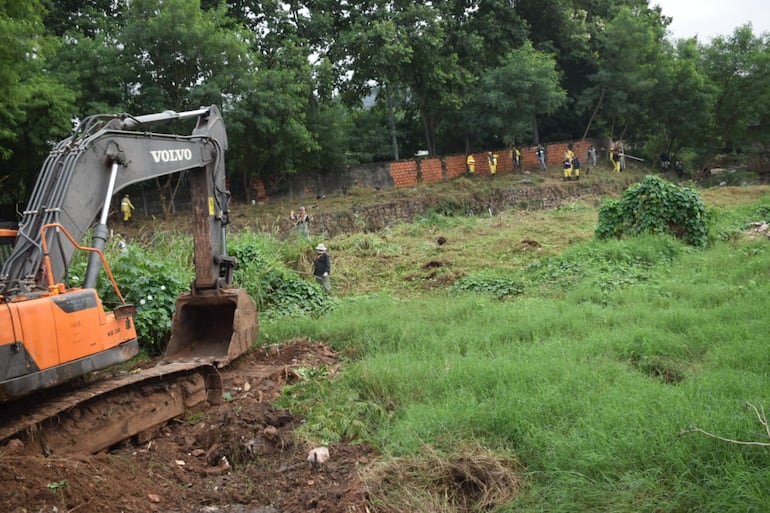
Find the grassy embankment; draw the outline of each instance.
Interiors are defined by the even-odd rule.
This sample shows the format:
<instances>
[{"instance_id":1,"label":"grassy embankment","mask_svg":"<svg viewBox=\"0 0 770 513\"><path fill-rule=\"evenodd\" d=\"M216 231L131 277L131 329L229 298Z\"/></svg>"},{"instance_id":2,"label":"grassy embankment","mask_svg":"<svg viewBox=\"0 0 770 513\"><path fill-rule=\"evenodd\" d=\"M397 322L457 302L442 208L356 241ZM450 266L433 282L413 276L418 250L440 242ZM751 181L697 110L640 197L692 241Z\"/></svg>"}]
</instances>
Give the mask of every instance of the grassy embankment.
<instances>
[{"instance_id":1,"label":"grassy embankment","mask_svg":"<svg viewBox=\"0 0 770 513\"><path fill-rule=\"evenodd\" d=\"M264 319L260 343L275 343L298 336L326 341L350 359L335 380L319 379L297 388L285 402L308 416L306 435L332 441L342 435L370 440L404 469L422 458L450 458L482 447L516 461L521 487L498 511L715 511L767 511L770 498L770 447L727 443L699 433L681 433L694 426L731 439L770 443L761 408L770 404L768 334L770 330L770 246L766 238L738 235L748 222L770 217L770 197L766 188L725 188L703 191L705 203L716 210L719 219L712 228L713 244L705 250L692 249L664 236L601 243L591 240L596 221L595 203L578 201L549 212L505 212L490 218L428 217L381 234L349 234L330 241L335 263L334 284L355 291L341 299L334 310L318 318ZM432 486L427 480L419 486L377 492L390 507L380 511L429 511L442 499L413 496L413 490ZM743 408L747 401L761 410ZM420 480L403 474L403 481Z\"/></svg>"},{"instance_id":2,"label":"grassy embankment","mask_svg":"<svg viewBox=\"0 0 770 513\"><path fill-rule=\"evenodd\" d=\"M578 199L552 211L509 211L478 217L427 215L410 224L397 225L387 232L344 234L325 241L332 253L335 302L323 315L283 317L263 312L259 344L274 344L299 336L325 341L347 358L334 380L320 369L283 399L293 411L306 416L305 437L322 441L367 440L382 450L383 459L368 470L371 496L381 511L464 511L449 504L459 489L473 504L499 505L498 512L766 511L770 500L770 440L762 408L770 404L768 336L770 245L765 237L749 238L742 231L748 222L770 218L768 187L725 187L702 191L704 202L718 214L708 249L692 249L664 236L598 243L593 240L598 199ZM231 246L256 263L239 271L253 295L270 293L264 282L279 287L282 307L293 313L292 301L325 305L296 271L308 271L307 243L239 230ZM167 262L183 245L170 235L155 247ZM758 441L766 445L738 445L686 430L694 426L734 440ZM434 471L452 462L448 488ZM187 252L182 252L177 267L189 267ZM743 408L747 401L759 410Z\"/></svg>"}]
</instances>

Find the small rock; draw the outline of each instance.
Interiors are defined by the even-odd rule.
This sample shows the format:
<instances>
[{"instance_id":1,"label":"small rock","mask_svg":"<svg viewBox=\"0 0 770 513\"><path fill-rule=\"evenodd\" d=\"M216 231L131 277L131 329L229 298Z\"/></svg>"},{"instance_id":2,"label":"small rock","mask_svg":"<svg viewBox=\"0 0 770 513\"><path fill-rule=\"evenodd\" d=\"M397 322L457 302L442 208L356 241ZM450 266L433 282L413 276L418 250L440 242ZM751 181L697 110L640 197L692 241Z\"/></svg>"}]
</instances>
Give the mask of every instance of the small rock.
<instances>
[{"instance_id":1,"label":"small rock","mask_svg":"<svg viewBox=\"0 0 770 513\"><path fill-rule=\"evenodd\" d=\"M23 453L25 447L23 442L18 439L11 439L2 449L2 453L10 456L15 455L19 455Z\"/></svg>"},{"instance_id":2,"label":"small rock","mask_svg":"<svg viewBox=\"0 0 770 513\"><path fill-rule=\"evenodd\" d=\"M276 439L279 435L279 431L278 430L275 426L269 425L264 429L263 433L263 437L266 439L271 441Z\"/></svg>"},{"instance_id":3,"label":"small rock","mask_svg":"<svg viewBox=\"0 0 770 513\"><path fill-rule=\"evenodd\" d=\"M160 503L161 501L161 499L159 495L155 494L148 494L148 498L150 502L156 503Z\"/></svg>"},{"instance_id":4,"label":"small rock","mask_svg":"<svg viewBox=\"0 0 770 513\"><path fill-rule=\"evenodd\" d=\"M310 450L307 457L307 461L315 468L317 468L328 460L330 456L328 447L318 447Z\"/></svg>"},{"instance_id":5,"label":"small rock","mask_svg":"<svg viewBox=\"0 0 770 513\"><path fill-rule=\"evenodd\" d=\"M175 462L179 467L184 466L186 465L185 461L181 460L175 460Z\"/></svg>"},{"instance_id":6,"label":"small rock","mask_svg":"<svg viewBox=\"0 0 770 513\"><path fill-rule=\"evenodd\" d=\"M247 392L251 389L251 385L248 381L244 383L243 388L244 391Z\"/></svg>"},{"instance_id":7,"label":"small rock","mask_svg":"<svg viewBox=\"0 0 770 513\"><path fill-rule=\"evenodd\" d=\"M216 467L212 468L207 468L205 471L206 475L211 476L217 476L222 475L229 472L231 466L227 458L223 456L218 463Z\"/></svg>"},{"instance_id":8,"label":"small rock","mask_svg":"<svg viewBox=\"0 0 770 513\"><path fill-rule=\"evenodd\" d=\"M195 457L200 457L206 454L206 451L202 449L198 448L200 449L194 449L191 453L192 456Z\"/></svg>"}]
</instances>

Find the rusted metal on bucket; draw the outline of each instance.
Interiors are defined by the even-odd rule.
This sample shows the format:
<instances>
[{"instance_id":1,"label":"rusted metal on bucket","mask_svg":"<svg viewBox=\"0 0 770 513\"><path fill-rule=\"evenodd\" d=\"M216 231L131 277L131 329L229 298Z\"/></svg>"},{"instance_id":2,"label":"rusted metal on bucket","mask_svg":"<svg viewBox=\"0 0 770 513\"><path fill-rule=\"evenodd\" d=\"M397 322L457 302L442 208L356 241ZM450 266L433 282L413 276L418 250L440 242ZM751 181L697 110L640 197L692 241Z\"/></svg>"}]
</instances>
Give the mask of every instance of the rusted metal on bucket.
<instances>
[{"instance_id":1,"label":"rusted metal on bucket","mask_svg":"<svg viewBox=\"0 0 770 513\"><path fill-rule=\"evenodd\" d=\"M256 307L253 301L243 289L234 288L213 290L195 293L184 293L177 298L176 307L172 325L172 333L164 357L167 360L179 361L197 359L211 361L219 367L224 366L247 351L256 340L258 332L258 320Z\"/></svg>"}]
</instances>

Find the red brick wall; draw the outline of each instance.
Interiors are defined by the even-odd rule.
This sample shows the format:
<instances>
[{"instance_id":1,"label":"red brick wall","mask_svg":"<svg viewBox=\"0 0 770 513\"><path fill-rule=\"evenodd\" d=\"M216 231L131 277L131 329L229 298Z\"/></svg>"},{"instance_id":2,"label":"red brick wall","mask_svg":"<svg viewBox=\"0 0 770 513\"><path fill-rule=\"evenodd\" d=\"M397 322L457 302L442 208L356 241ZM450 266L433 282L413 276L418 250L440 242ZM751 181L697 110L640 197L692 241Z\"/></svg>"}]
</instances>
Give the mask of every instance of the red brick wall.
<instances>
[{"instance_id":1,"label":"red brick wall","mask_svg":"<svg viewBox=\"0 0 770 513\"><path fill-rule=\"evenodd\" d=\"M555 144L548 145L547 150L547 163L549 167L552 166L563 169L564 154L568 147L568 143L559 143Z\"/></svg>"},{"instance_id":2,"label":"red brick wall","mask_svg":"<svg viewBox=\"0 0 770 513\"><path fill-rule=\"evenodd\" d=\"M446 168L447 178L450 179L458 177L463 175L466 171L466 156L462 155L457 155L451 156L445 158Z\"/></svg>"},{"instance_id":3,"label":"red brick wall","mask_svg":"<svg viewBox=\"0 0 770 513\"><path fill-rule=\"evenodd\" d=\"M568 142L549 144L545 145L546 153L546 164L550 167L554 167L561 169L565 151L570 143ZM539 166L536 155L536 145L529 147L519 147L522 154L522 166L524 170L531 170L538 169ZM573 143L573 150L575 154L580 160L584 168L586 159L586 152L591 143L590 141L579 141ZM507 159L510 160L509 155L505 155ZM498 164L498 172L501 170Z\"/></svg>"},{"instance_id":4,"label":"red brick wall","mask_svg":"<svg viewBox=\"0 0 770 513\"><path fill-rule=\"evenodd\" d=\"M539 164L535 153L536 149L535 145L530 147L520 147L519 149L521 153L522 169L525 170L533 170L538 169Z\"/></svg>"},{"instance_id":5,"label":"red brick wall","mask_svg":"<svg viewBox=\"0 0 770 513\"><path fill-rule=\"evenodd\" d=\"M423 183L433 183L441 181L444 179L443 175L441 159L437 158L427 159L420 161L421 178Z\"/></svg>"},{"instance_id":6,"label":"red brick wall","mask_svg":"<svg viewBox=\"0 0 770 513\"><path fill-rule=\"evenodd\" d=\"M496 174L511 172L513 168L509 149L501 149L499 150L492 150L493 154L497 155L497 163ZM488 152L484 152L474 154L476 165L476 175L487 176L491 175L490 170L488 156Z\"/></svg>"},{"instance_id":7,"label":"red brick wall","mask_svg":"<svg viewBox=\"0 0 770 513\"><path fill-rule=\"evenodd\" d=\"M564 142L562 143L552 144L547 146L547 154L548 158L547 163L549 166L562 167L565 152L568 148L569 142ZM591 142L583 142L571 143L573 147L572 149L575 154L581 163L581 167L583 167L586 161L586 151Z\"/></svg>"},{"instance_id":8,"label":"red brick wall","mask_svg":"<svg viewBox=\"0 0 770 513\"><path fill-rule=\"evenodd\" d=\"M513 171L513 165L511 155L511 151L508 149L492 152L498 154L497 171L498 174L502 173L511 172Z\"/></svg>"},{"instance_id":9,"label":"red brick wall","mask_svg":"<svg viewBox=\"0 0 770 513\"><path fill-rule=\"evenodd\" d=\"M379 187L411 187L423 183L433 183L462 176L466 173L466 155L451 155L443 157L434 157L421 160L405 160L393 162L382 162L366 164L347 170L346 178L354 183ZM323 182L317 178L298 180L292 187L294 191L302 191L300 195L309 197L338 191L340 180ZM551 171L561 172L563 156L568 142L546 144L547 163ZM539 169L534 146L519 147L522 155L523 171L535 171ZM513 172L509 148L493 150L498 156L497 174L504 174ZM481 176L490 176L486 150L474 154L476 175ZM268 200L268 194L277 194L258 178L253 185L252 193L255 193L259 201ZM583 163L586 159L586 151L592 141L573 142L573 150Z\"/></svg>"},{"instance_id":10,"label":"red brick wall","mask_svg":"<svg viewBox=\"0 0 770 513\"><path fill-rule=\"evenodd\" d=\"M585 168L587 164L587 152L589 145L590 147L591 142L587 141L580 141L573 144L573 150L575 154L581 162L581 167Z\"/></svg>"},{"instance_id":11,"label":"red brick wall","mask_svg":"<svg viewBox=\"0 0 770 513\"><path fill-rule=\"evenodd\" d=\"M390 174L396 188L401 187L408 187L417 185L417 166L416 161L399 161L390 163Z\"/></svg>"},{"instance_id":12,"label":"red brick wall","mask_svg":"<svg viewBox=\"0 0 770 513\"><path fill-rule=\"evenodd\" d=\"M474 153L472 158L476 159L476 175L489 175L489 166L487 163L487 156L486 152L484 153Z\"/></svg>"}]
</instances>

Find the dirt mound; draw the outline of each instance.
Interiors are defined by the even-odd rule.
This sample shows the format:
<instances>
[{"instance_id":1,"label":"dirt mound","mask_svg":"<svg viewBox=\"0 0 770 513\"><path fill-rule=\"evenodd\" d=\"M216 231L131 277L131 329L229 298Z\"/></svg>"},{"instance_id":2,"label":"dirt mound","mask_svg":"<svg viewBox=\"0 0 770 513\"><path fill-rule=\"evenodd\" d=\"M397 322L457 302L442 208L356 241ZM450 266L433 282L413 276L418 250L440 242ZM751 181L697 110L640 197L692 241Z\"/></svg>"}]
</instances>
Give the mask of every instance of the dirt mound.
<instances>
[{"instance_id":1,"label":"dirt mound","mask_svg":"<svg viewBox=\"0 0 770 513\"><path fill-rule=\"evenodd\" d=\"M318 512L366 511L366 498L357 469L371 461L373 454L367 446L336 445L329 448L331 456L329 461L315 468L307 462L309 448L294 437L294 428L302 421L272 404L284 385L302 379L301 369L323 365L333 369L337 361L337 355L323 344L300 341L250 352L222 372L225 402L201 412L189 412L149 435L96 455L64 458L50 458L12 454L20 449L9 444L0 455L0 503L4 512L15 513L222 512L255 513L265 511L278 513L311 510Z\"/></svg>"}]
</instances>

